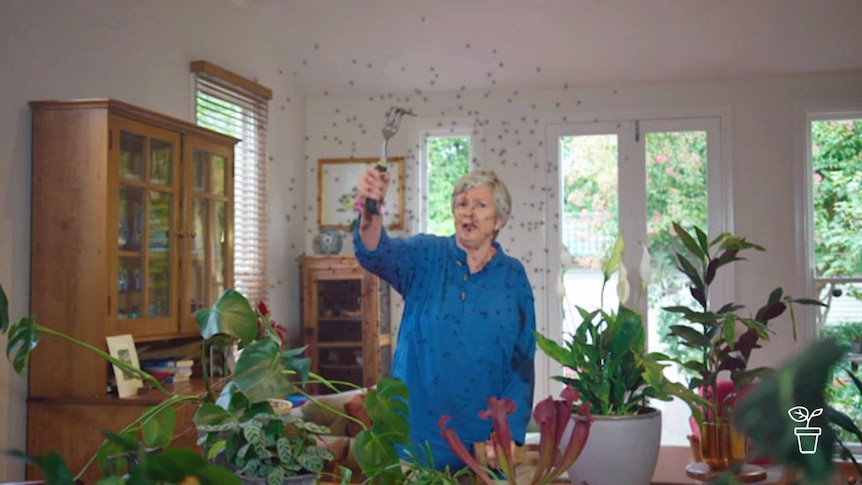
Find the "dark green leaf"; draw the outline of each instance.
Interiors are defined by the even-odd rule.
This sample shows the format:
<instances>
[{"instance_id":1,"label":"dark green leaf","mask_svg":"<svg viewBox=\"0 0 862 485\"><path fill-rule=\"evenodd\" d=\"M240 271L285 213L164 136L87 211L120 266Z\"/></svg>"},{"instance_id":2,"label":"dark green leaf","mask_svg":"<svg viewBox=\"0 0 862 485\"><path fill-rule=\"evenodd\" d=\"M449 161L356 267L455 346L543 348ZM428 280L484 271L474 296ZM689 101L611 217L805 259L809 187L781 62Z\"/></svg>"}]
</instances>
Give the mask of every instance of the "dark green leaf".
<instances>
[{"instance_id":1,"label":"dark green leaf","mask_svg":"<svg viewBox=\"0 0 862 485\"><path fill-rule=\"evenodd\" d=\"M258 326L258 319L257 314L243 295L235 290L229 289L222 293L218 300L211 308L199 310L195 316L199 326L202 337L207 341L217 335L227 335L237 338L244 345L249 343L257 336Z\"/></svg>"},{"instance_id":2,"label":"dark green leaf","mask_svg":"<svg viewBox=\"0 0 862 485\"><path fill-rule=\"evenodd\" d=\"M37 347L40 337L39 332L37 328L35 316L24 316L16 323L9 327L8 337L6 351L7 358L10 358L13 368L19 375L23 375L29 364L30 353Z\"/></svg>"},{"instance_id":3,"label":"dark green leaf","mask_svg":"<svg viewBox=\"0 0 862 485\"><path fill-rule=\"evenodd\" d=\"M707 257L707 253L703 251L698 243L677 223L673 221L672 225L675 232L686 248L700 260L705 260Z\"/></svg>"},{"instance_id":4,"label":"dark green leaf","mask_svg":"<svg viewBox=\"0 0 862 485\"><path fill-rule=\"evenodd\" d=\"M167 447L171 442L173 438L176 425L176 410L172 407L166 407L150 418L150 419L143 423L141 427L143 442L147 447Z\"/></svg>"},{"instance_id":5,"label":"dark green leaf","mask_svg":"<svg viewBox=\"0 0 862 485\"><path fill-rule=\"evenodd\" d=\"M8 301L7 296L1 284L0 285L0 333L5 334L8 328L10 320L9 319Z\"/></svg>"},{"instance_id":6,"label":"dark green leaf","mask_svg":"<svg viewBox=\"0 0 862 485\"><path fill-rule=\"evenodd\" d=\"M302 362L305 358L295 359L290 353L284 354L280 353L278 346L273 340L268 339L261 341L257 341L244 348L237 362L234 374L234 381L252 403L264 401L273 398L282 398L296 391L295 385L284 374L288 371L292 372L299 368L307 368Z\"/></svg>"}]
</instances>

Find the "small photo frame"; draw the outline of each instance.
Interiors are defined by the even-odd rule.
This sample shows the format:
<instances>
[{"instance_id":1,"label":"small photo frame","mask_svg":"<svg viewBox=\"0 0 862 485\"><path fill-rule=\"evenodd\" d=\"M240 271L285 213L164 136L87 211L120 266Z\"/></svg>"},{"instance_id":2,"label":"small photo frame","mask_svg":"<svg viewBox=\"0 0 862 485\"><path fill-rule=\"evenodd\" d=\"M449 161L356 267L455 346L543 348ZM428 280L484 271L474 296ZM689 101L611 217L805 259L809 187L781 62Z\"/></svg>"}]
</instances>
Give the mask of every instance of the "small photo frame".
<instances>
[{"instance_id":1,"label":"small photo frame","mask_svg":"<svg viewBox=\"0 0 862 485\"><path fill-rule=\"evenodd\" d=\"M350 158L346 159L319 159L318 164L318 228L330 227L347 230L359 214L354 207L356 196L356 184L360 176L369 166L378 162L379 158ZM383 225L390 230L401 230L404 226L404 157L388 157L388 170L391 174L389 190L386 196L383 214Z\"/></svg>"},{"instance_id":2,"label":"small photo frame","mask_svg":"<svg viewBox=\"0 0 862 485\"><path fill-rule=\"evenodd\" d=\"M140 366L133 338L129 333L125 335L109 336L106 338L109 354L115 358L124 362L140 370ZM118 396L124 398L136 395L138 390L144 385L141 379L121 369L117 366L113 365L114 374L117 382Z\"/></svg>"}]
</instances>

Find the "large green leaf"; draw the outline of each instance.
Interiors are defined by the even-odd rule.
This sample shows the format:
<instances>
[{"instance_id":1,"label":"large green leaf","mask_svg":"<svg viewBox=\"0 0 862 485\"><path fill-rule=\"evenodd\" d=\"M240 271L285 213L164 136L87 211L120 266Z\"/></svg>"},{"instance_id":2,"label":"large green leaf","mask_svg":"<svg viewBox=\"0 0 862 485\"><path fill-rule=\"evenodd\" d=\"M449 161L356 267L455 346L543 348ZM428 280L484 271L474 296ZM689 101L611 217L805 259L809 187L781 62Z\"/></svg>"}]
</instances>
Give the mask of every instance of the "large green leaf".
<instances>
[{"instance_id":1,"label":"large green leaf","mask_svg":"<svg viewBox=\"0 0 862 485\"><path fill-rule=\"evenodd\" d=\"M219 406L211 403L203 403L196 411L193 417L193 422L199 430L207 432L214 432L231 430L237 427L239 422L238 417Z\"/></svg>"},{"instance_id":2,"label":"large green leaf","mask_svg":"<svg viewBox=\"0 0 862 485\"><path fill-rule=\"evenodd\" d=\"M37 328L35 316L24 316L17 322L9 327L6 351L7 358L11 358L13 368L19 375L23 375L28 365L31 352L38 344L40 336L39 332Z\"/></svg>"},{"instance_id":3,"label":"large green leaf","mask_svg":"<svg viewBox=\"0 0 862 485\"><path fill-rule=\"evenodd\" d=\"M222 294L218 300L211 308L199 310L195 315L202 337L207 340L219 335L228 335L239 339L242 345L246 345L256 338L258 330L257 314L243 295L235 290L229 289Z\"/></svg>"},{"instance_id":4,"label":"large green leaf","mask_svg":"<svg viewBox=\"0 0 862 485\"><path fill-rule=\"evenodd\" d=\"M142 424L141 431L143 442L147 447L167 447L172 441L176 425L176 410L172 407L165 407L152 416L152 417Z\"/></svg>"},{"instance_id":5,"label":"large green leaf","mask_svg":"<svg viewBox=\"0 0 862 485\"><path fill-rule=\"evenodd\" d=\"M251 403L264 401L273 398L282 398L295 392L295 383L286 375L304 372L306 377L310 364L309 359L296 357L297 349L280 353L278 346L274 341L268 339L256 342L244 348L237 362L234 374L234 380L239 388L248 398Z\"/></svg>"},{"instance_id":6,"label":"large green leaf","mask_svg":"<svg viewBox=\"0 0 862 485\"><path fill-rule=\"evenodd\" d=\"M392 378L382 378L378 383L376 389L371 389L366 395L364 404L373 424L372 429L361 431L355 438L355 457L363 472L373 483L392 484L398 483L402 477L396 445L407 445L409 441L409 427L407 402L409 395L406 385L402 381Z\"/></svg>"},{"instance_id":7,"label":"large green leaf","mask_svg":"<svg viewBox=\"0 0 862 485\"><path fill-rule=\"evenodd\" d=\"M15 450L4 452L9 455L23 460L37 466L43 475L43 479L46 485L74 485L75 481L67 465L57 452L51 451L42 456L34 456Z\"/></svg>"}]
</instances>

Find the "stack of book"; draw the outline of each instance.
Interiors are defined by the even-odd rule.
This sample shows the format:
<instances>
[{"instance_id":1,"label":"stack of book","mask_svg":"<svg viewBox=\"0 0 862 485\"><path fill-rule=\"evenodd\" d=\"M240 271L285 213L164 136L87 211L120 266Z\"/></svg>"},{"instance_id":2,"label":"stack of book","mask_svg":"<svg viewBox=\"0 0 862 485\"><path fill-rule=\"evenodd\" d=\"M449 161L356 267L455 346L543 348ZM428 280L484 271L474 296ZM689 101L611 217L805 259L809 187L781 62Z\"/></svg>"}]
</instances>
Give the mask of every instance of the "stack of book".
<instances>
[{"instance_id":1,"label":"stack of book","mask_svg":"<svg viewBox=\"0 0 862 485\"><path fill-rule=\"evenodd\" d=\"M161 381L168 383L173 383L187 381L191 378L194 360L189 358L180 358L176 359L167 359L145 360L141 361L141 368Z\"/></svg>"}]
</instances>

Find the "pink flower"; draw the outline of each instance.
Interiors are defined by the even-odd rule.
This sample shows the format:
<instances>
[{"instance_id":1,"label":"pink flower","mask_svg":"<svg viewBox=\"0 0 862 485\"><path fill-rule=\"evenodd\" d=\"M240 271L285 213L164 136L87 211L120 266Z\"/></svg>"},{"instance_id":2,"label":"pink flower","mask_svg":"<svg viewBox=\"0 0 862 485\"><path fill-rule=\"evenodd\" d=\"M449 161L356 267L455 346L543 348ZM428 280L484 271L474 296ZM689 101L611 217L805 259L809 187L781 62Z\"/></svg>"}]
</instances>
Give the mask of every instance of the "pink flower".
<instances>
[{"instance_id":1,"label":"pink flower","mask_svg":"<svg viewBox=\"0 0 862 485\"><path fill-rule=\"evenodd\" d=\"M668 157L665 155L659 155L655 157L655 163L660 165L665 163L668 161Z\"/></svg>"},{"instance_id":2,"label":"pink flower","mask_svg":"<svg viewBox=\"0 0 862 485\"><path fill-rule=\"evenodd\" d=\"M819 173L815 172L813 175L813 178L816 184L822 181L823 180L823 176Z\"/></svg>"}]
</instances>

